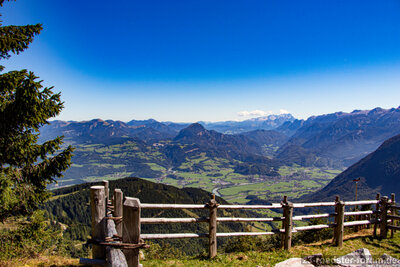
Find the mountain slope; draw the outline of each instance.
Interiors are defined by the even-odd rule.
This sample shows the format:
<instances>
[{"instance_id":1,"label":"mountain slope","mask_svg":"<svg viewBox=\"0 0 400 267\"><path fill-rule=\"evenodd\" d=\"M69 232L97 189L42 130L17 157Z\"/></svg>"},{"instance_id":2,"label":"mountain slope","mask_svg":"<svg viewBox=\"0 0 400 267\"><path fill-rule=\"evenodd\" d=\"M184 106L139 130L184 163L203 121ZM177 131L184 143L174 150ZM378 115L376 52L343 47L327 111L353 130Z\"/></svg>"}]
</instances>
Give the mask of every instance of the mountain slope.
<instances>
[{"instance_id":1,"label":"mountain slope","mask_svg":"<svg viewBox=\"0 0 400 267\"><path fill-rule=\"evenodd\" d=\"M339 195L343 198L349 200L353 200L355 192L355 182L352 180L356 178L362 178L358 184L358 199L373 199L378 191L379 192L384 195L389 195L392 193L400 193L400 134L384 142L378 149L344 171L331 181L327 186L313 194L305 198L308 200L330 200L334 199L335 195Z\"/></svg>"},{"instance_id":2,"label":"mountain slope","mask_svg":"<svg viewBox=\"0 0 400 267\"><path fill-rule=\"evenodd\" d=\"M288 140L288 136L280 132L273 130L253 130L255 131L245 132L241 134L257 144L258 146L262 148L263 154L270 156L273 156L277 149L281 146Z\"/></svg>"},{"instance_id":3,"label":"mountain slope","mask_svg":"<svg viewBox=\"0 0 400 267\"><path fill-rule=\"evenodd\" d=\"M236 135L222 134L218 132L211 130L207 130L200 124L194 123L179 132L179 134L172 141L181 143L190 144L196 144L200 146L206 147L207 149L214 150L224 151L228 154L239 154L243 153L248 154L260 154L262 153L259 145L255 142L242 135Z\"/></svg>"},{"instance_id":4,"label":"mountain slope","mask_svg":"<svg viewBox=\"0 0 400 267\"><path fill-rule=\"evenodd\" d=\"M180 147L173 147L177 152L183 143L190 146L186 148L186 153L189 153L198 155L205 152L209 157L215 158L215 157L227 159L236 165L235 172L246 175L253 174L257 174L271 176L279 176L279 174L273 169L281 165L277 160L270 159L263 155L263 150L260 145L243 135L236 135L224 134L211 130L206 130L202 125L195 123L184 129L173 139L174 143ZM168 150L172 146L167 146ZM242 163L235 162L240 160Z\"/></svg>"},{"instance_id":5,"label":"mountain slope","mask_svg":"<svg viewBox=\"0 0 400 267\"><path fill-rule=\"evenodd\" d=\"M273 130L264 130L261 129L252 131L248 132L245 132L240 134L245 136L249 139L255 142L260 146L265 145L281 146L283 144L287 141L288 137L285 135L277 131Z\"/></svg>"}]
</instances>

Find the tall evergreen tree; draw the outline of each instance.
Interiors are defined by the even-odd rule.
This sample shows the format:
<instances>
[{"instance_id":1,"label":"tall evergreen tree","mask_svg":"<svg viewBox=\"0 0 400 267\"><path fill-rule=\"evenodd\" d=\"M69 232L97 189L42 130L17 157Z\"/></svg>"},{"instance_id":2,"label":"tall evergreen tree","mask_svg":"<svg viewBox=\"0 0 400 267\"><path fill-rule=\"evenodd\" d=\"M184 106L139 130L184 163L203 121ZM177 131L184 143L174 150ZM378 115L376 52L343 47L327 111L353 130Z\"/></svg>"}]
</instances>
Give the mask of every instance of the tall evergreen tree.
<instances>
[{"instance_id":1,"label":"tall evergreen tree","mask_svg":"<svg viewBox=\"0 0 400 267\"><path fill-rule=\"evenodd\" d=\"M53 87L43 87L40 80L33 73L25 70L0 73L0 221L4 221L7 217L18 215L26 215L32 212L50 196L46 188L48 184L54 182L70 165L73 148L69 147L61 149L63 143L61 137L46 142L38 145L39 128L43 125L48 123L48 119L59 114L64 106L60 99L60 93L52 93ZM19 26L3 26L0 20L0 60L8 59L11 54L18 54L26 49L33 40L34 36L39 34L42 29L42 24ZM3 6L4 0L0 0L0 6ZM0 71L4 71L4 66L0 66Z\"/></svg>"}]
</instances>

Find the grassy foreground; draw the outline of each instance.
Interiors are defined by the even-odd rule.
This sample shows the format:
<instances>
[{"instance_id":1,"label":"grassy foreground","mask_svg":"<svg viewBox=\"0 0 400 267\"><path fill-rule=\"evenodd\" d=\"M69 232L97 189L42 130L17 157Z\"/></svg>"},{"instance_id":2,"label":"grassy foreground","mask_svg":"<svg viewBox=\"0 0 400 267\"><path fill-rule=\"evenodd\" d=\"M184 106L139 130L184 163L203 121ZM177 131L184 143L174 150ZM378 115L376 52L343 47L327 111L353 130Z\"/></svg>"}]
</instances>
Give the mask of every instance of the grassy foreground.
<instances>
[{"instance_id":1,"label":"grassy foreground","mask_svg":"<svg viewBox=\"0 0 400 267\"><path fill-rule=\"evenodd\" d=\"M319 253L323 254L324 258L329 259L344 255L360 248L365 248L369 249L375 260L385 253L400 259L400 232L396 233L393 239L380 240L372 238L372 230L369 229L346 235L343 247L339 249L331 244L331 240L293 247L290 252L279 250L267 252L250 251L246 252L225 254L221 253L213 260L200 257L190 257L178 259L164 259L162 260L148 259L140 261L145 267L150 266L213 266L217 267L228 266L261 266L265 267L269 266L273 266L277 263L293 257L303 257ZM79 259L71 259L54 256L42 256L32 259L18 259L6 262L2 262L1 266L79 266Z\"/></svg>"},{"instance_id":2,"label":"grassy foreground","mask_svg":"<svg viewBox=\"0 0 400 267\"><path fill-rule=\"evenodd\" d=\"M223 254L220 253L215 259L211 260L204 258L168 259L164 260L145 260L140 262L145 266L213 266L217 267L228 266L261 266L265 267L269 266L273 266L277 263L293 257L303 257L319 253L322 253L324 258L331 259L347 254L359 248L365 248L369 249L375 260L385 253L400 259L400 232L396 233L393 239L380 240L372 238L372 230L363 230L357 233L346 235L343 247L339 249L331 244L331 240L310 244L293 247L290 252L279 250L268 252L261 252L253 251L241 253Z\"/></svg>"}]
</instances>

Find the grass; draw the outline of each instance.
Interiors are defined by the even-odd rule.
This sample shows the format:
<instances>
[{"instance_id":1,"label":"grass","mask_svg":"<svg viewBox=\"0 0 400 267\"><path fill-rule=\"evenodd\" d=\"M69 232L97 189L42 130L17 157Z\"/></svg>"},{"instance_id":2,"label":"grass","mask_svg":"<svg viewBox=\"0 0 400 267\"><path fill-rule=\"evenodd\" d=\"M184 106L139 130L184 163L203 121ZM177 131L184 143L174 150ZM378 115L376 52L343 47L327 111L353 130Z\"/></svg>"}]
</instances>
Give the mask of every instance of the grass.
<instances>
[{"instance_id":1,"label":"grass","mask_svg":"<svg viewBox=\"0 0 400 267\"><path fill-rule=\"evenodd\" d=\"M396 258L400 258L400 233L397 233L393 239L388 239L382 240L371 238L372 230L368 229L359 232L350 234L345 236L343 247L339 248L332 245L330 240L305 245L301 245L293 247L290 252L280 250L264 252L254 251L234 253L227 254L221 253L214 259L210 260L205 257L189 257L181 259L149 260L142 261L144 266L211 266L219 267L224 266L274 266L275 264L290 258L297 257L301 258L312 254L322 253L324 258L328 260L345 255L359 248L365 248L369 249L374 258L377 259L385 253L390 255Z\"/></svg>"},{"instance_id":2,"label":"grass","mask_svg":"<svg viewBox=\"0 0 400 267\"><path fill-rule=\"evenodd\" d=\"M13 260L5 262L0 262L0 266L8 267L20 267L35 266L45 267L70 266L83 266L79 264L79 259L68 258L55 255L48 256L44 255L37 256L39 257L28 259L24 259L20 258Z\"/></svg>"},{"instance_id":3,"label":"grass","mask_svg":"<svg viewBox=\"0 0 400 267\"><path fill-rule=\"evenodd\" d=\"M155 163L146 163L152 170L157 171L165 171L166 169L166 168Z\"/></svg>"},{"instance_id":4,"label":"grass","mask_svg":"<svg viewBox=\"0 0 400 267\"><path fill-rule=\"evenodd\" d=\"M372 237L372 229L365 229L355 233L345 234L343 248L335 247L330 240L295 246L288 252L280 249L269 251L254 251L230 253L225 253L219 252L216 258L211 260L204 256L174 258L172 257L164 259L145 259L140 262L145 266L185 266L202 267L245 266L264 266L262 267L272 266L287 259L295 257L302 258L306 256L321 253L324 259L329 260L345 255L357 249L366 248L370 251L374 259L378 259L385 253L396 258L400 258L400 232L396 233L393 239L387 239L381 240ZM0 266L79 266L79 259L74 259L53 255L39 255L30 259L22 259L20 258L4 262L0 262ZM144 253L146 257L146 251Z\"/></svg>"}]
</instances>

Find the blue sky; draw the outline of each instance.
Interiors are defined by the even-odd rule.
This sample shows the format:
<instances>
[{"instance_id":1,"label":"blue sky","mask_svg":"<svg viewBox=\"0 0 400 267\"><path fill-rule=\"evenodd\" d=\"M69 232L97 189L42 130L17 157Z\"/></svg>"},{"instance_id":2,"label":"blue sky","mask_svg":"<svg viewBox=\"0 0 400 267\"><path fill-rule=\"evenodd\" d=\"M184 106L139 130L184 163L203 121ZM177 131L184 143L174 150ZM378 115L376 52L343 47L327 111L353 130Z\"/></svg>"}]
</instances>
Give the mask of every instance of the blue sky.
<instances>
[{"instance_id":1,"label":"blue sky","mask_svg":"<svg viewBox=\"0 0 400 267\"><path fill-rule=\"evenodd\" d=\"M400 106L400 2L396 0L374 1L323 1L319 0L287 1L254 0L250 1L181 0L113 1L18 0L4 5L1 11L4 25L13 24L43 23L44 30L24 53L2 62L9 70L26 68L35 72L48 86L55 85L55 91L61 91L65 107L58 120L84 120L96 118L123 120L154 118L163 121L211 121L248 119L237 114L253 113L258 114L278 113L285 110L300 118L339 111L349 112L355 109L388 108Z\"/></svg>"}]
</instances>

